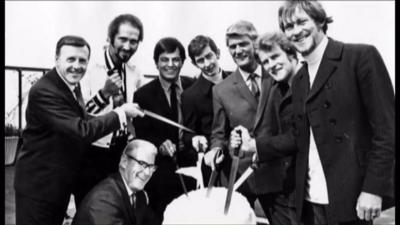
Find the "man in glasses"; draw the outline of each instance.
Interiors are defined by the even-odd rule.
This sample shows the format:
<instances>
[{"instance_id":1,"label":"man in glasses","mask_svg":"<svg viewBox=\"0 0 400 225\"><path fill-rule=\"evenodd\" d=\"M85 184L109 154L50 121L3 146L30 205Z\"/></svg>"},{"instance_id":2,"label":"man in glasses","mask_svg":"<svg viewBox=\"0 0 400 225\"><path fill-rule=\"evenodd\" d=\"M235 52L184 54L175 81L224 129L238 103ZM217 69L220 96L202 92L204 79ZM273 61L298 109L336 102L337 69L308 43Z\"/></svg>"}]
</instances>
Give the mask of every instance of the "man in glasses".
<instances>
[{"instance_id":1,"label":"man in glasses","mask_svg":"<svg viewBox=\"0 0 400 225\"><path fill-rule=\"evenodd\" d=\"M156 224L160 223L148 206L149 202L147 194L143 189L156 169L155 160L157 153L157 149L154 145L147 141L136 139L127 145L120 159L119 166L119 173L111 175L97 185L86 195L78 209L72 224Z\"/></svg>"}]
</instances>

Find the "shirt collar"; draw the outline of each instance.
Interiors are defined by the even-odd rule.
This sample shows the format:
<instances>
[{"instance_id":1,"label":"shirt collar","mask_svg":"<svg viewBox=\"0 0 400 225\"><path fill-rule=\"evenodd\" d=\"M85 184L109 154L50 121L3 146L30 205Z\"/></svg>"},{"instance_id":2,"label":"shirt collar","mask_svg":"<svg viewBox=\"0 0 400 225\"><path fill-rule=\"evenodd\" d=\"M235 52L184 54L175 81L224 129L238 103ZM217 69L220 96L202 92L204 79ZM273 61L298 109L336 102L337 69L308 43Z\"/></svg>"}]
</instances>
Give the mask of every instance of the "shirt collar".
<instances>
[{"instance_id":1,"label":"shirt collar","mask_svg":"<svg viewBox=\"0 0 400 225\"><path fill-rule=\"evenodd\" d=\"M312 65L317 63L322 60L323 55L328 43L328 39L326 35L324 35L324 36L320 43L313 52L312 52L308 55L303 57L305 61L306 61L308 65Z\"/></svg>"},{"instance_id":2,"label":"shirt collar","mask_svg":"<svg viewBox=\"0 0 400 225\"><path fill-rule=\"evenodd\" d=\"M250 73L243 70L240 67L238 68L245 82L246 81L247 81L250 74ZM251 72L254 73L257 75L257 77L261 78L262 73L262 69L260 65L258 65L255 71Z\"/></svg>"},{"instance_id":3,"label":"shirt collar","mask_svg":"<svg viewBox=\"0 0 400 225\"><path fill-rule=\"evenodd\" d=\"M133 193L134 195L134 193L127 184L124 178L124 177L120 171L120 174L122 178L124 184L128 193L128 196L132 196Z\"/></svg>"},{"instance_id":4,"label":"shirt collar","mask_svg":"<svg viewBox=\"0 0 400 225\"><path fill-rule=\"evenodd\" d=\"M159 80L163 89L165 92L169 92L171 84L171 83L167 81L160 76L159 75ZM175 83L178 87L179 90L182 90L181 81L180 76L175 82Z\"/></svg>"}]
</instances>

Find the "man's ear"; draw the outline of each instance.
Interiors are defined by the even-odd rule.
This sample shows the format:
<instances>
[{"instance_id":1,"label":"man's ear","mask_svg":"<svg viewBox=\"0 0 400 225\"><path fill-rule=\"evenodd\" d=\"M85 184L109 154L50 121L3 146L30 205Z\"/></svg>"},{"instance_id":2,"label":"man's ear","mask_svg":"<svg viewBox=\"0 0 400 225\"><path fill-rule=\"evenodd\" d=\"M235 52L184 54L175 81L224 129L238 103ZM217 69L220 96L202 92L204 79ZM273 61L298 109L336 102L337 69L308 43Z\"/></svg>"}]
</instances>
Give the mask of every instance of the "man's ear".
<instances>
[{"instance_id":1,"label":"man's ear","mask_svg":"<svg viewBox=\"0 0 400 225\"><path fill-rule=\"evenodd\" d=\"M218 61L220 58L220 49L217 49L216 54Z\"/></svg>"},{"instance_id":2,"label":"man's ear","mask_svg":"<svg viewBox=\"0 0 400 225\"><path fill-rule=\"evenodd\" d=\"M126 169L127 167L128 158L127 157L124 153L121 158L121 162L120 163L122 168Z\"/></svg>"}]
</instances>

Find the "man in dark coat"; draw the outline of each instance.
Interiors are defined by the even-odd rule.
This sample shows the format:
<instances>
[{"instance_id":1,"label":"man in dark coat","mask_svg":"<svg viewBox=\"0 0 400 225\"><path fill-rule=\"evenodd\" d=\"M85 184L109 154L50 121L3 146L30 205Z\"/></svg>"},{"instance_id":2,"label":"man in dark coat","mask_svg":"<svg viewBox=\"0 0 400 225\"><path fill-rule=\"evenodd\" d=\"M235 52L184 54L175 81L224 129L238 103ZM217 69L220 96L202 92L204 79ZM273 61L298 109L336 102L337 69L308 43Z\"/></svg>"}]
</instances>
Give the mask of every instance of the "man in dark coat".
<instances>
[{"instance_id":1,"label":"man in dark coat","mask_svg":"<svg viewBox=\"0 0 400 225\"><path fill-rule=\"evenodd\" d=\"M64 36L58 41L56 49L56 66L39 80L30 90L26 114L27 126L23 133L23 144L16 163L14 184L16 195L16 224L62 224L68 205L70 196L77 182L78 176L85 151L89 148L90 143L107 134L127 125L127 120L137 115L144 116L137 104L127 103L102 116L92 117L86 114L79 83L85 73L90 54L90 46L83 38L75 36Z\"/></svg>"},{"instance_id":2,"label":"man in dark coat","mask_svg":"<svg viewBox=\"0 0 400 225\"><path fill-rule=\"evenodd\" d=\"M121 157L119 165L119 173L111 175L93 188L83 200L78 209L73 220L72 224L82 225L87 224L127 224L131 225L140 224L153 224L160 223L157 219L148 205L149 201L146 192L142 190L156 169L155 160L157 154L157 150L155 146L147 141L136 139L127 145Z\"/></svg>"},{"instance_id":3,"label":"man in dark coat","mask_svg":"<svg viewBox=\"0 0 400 225\"><path fill-rule=\"evenodd\" d=\"M149 193L150 205L161 218L166 206L175 198L184 193L182 185L177 174L175 173L177 166L194 166L196 154L190 153L190 151L184 151L183 138L183 132L177 128L161 121L146 116L133 122L137 137L151 142L158 148L159 152L157 159L158 169L150 180L145 190ZM181 124L183 119L181 109L181 93L193 83L193 79L180 76L180 71L186 57L184 47L176 38L170 37L166 37L161 39L156 45L154 51L154 60L160 75L155 79L137 90L134 95L134 102L141 104L142 108L168 118ZM195 180L190 177L183 177L188 190L195 188Z\"/></svg>"},{"instance_id":4,"label":"man in dark coat","mask_svg":"<svg viewBox=\"0 0 400 225\"><path fill-rule=\"evenodd\" d=\"M184 132L184 139L185 149L188 151L192 149L198 150L199 144L201 143L205 152L208 147L210 139L213 116L212 88L215 84L219 83L231 73L221 69L219 65L220 51L213 40L209 37L203 35L199 35L192 39L188 47L188 53L191 59L192 64L199 68L201 72L194 84L182 93L182 101L183 123L185 126L195 131L196 134ZM210 167L206 166L202 163L201 167L203 176L203 180L205 184L208 183L211 171ZM221 179L216 179L220 182L227 184L226 176L220 176ZM222 166L222 168L230 168L226 166ZM227 160L222 163L228 163L228 160ZM229 174L229 171L224 171L228 174Z\"/></svg>"},{"instance_id":5,"label":"man in dark coat","mask_svg":"<svg viewBox=\"0 0 400 225\"><path fill-rule=\"evenodd\" d=\"M248 152L255 152L260 163L268 163L273 157L269 151L281 151L285 143L290 141L283 138L275 142L271 142L271 137L277 138L291 131L292 127L293 114L292 109L292 96L290 87L295 76L302 64L298 61L296 50L282 33L274 32L264 34L258 38L257 43L258 49L257 54L259 61L262 66L274 80L270 95L271 101L270 107L265 110L264 117L270 117L270 123L266 125L271 127L271 133L266 136L262 136L250 137L249 130L242 126L237 127L231 132L230 145L233 148L237 148L241 143L241 150ZM294 200L295 194L294 190L295 186L295 154L296 146L292 145L293 151L276 158L286 158L285 166L287 170L281 175L284 179L283 189L280 195L276 196L274 207L270 208L270 214L281 211L289 213L281 214L280 220L276 220L274 224L297 224ZM242 130L241 136L237 134L237 130Z\"/></svg>"},{"instance_id":6,"label":"man in dark coat","mask_svg":"<svg viewBox=\"0 0 400 225\"><path fill-rule=\"evenodd\" d=\"M287 1L279 10L279 24L281 29L305 60L306 64L300 69L292 83L294 123L294 140L298 149L296 167L296 204L297 216L306 224L372 224L372 220L380 215L381 210L385 208L389 199L394 197L393 169L394 165L394 92L387 70L380 55L375 47L363 44L346 44L327 37L326 33L328 24L332 21L318 1Z\"/></svg>"}]
</instances>

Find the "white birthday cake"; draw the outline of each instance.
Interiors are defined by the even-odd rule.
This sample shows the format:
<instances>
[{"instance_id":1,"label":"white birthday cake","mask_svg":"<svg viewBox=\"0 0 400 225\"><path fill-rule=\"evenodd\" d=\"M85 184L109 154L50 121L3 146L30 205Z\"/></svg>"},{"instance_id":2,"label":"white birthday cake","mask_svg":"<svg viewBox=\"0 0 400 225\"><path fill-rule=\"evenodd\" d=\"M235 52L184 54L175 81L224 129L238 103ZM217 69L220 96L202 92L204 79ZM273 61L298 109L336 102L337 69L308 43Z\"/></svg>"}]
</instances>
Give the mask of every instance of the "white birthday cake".
<instances>
[{"instance_id":1,"label":"white birthday cake","mask_svg":"<svg viewBox=\"0 0 400 225\"><path fill-rule=\"evenodd\" d=\"M183 194L179 197L173 200L167 207L164 213L164 217L163 224L252 224L256 225L256 215L245 197L237 192L233 192L229 211L227 215L224 214L224 207L227 193L227 189L222 187L213 187L210 196L206 197L207 189L200 189L189 192L187 196Z\"/></svg>"}]
</instances>

